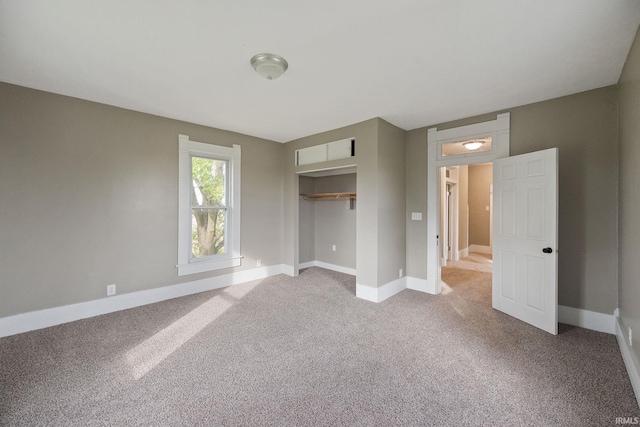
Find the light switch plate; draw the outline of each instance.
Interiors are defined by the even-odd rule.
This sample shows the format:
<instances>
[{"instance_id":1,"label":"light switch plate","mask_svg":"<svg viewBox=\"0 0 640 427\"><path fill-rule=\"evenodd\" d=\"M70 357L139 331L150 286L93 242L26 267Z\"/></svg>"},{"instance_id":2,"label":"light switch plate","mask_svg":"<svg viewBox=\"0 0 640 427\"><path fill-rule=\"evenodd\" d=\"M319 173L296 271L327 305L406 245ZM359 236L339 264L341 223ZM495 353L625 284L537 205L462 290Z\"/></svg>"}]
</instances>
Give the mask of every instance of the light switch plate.
<instances>
[{"instance_id":1,"label":"light switch plate","mask_svg":"<svg viewBox=\"0 0 640 427\"><path fill-rule=\"evenodd\" d=\"M421 221L422 219L422 212L412 212L411 217L412 220L416 220Z\"/></svg>"}]
</instances>

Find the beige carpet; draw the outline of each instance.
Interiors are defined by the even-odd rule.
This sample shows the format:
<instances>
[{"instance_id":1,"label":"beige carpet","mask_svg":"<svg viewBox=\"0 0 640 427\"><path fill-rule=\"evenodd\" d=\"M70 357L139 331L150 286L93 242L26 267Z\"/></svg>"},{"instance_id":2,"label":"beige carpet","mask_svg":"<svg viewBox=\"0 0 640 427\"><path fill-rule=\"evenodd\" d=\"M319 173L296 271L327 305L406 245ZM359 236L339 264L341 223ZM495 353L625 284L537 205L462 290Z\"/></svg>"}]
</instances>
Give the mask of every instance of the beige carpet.
<instances>
[{"instance_id":1,"label":"beige carpet","mask_svg":"<svg viewBox=\"0 0 640 427\"><path fill-rule=\"evenodd\" d=\"M458 261L448 261L447 266L441 269L442 295L451 295L464 300L473 301L482 304L488 309L492 306L492 276L491 272L492 264L492 258L491 254L470 253L469 256L465 257Z\"/></svg>"},{"instance_id":2,"label":"beige carpet","mask_svg":"<svg viewBox=\"0 0 640 427\"><path fill-rule=\"evenodd\" d=\"M453 291L436 297L407 289L378 305L355 297L355 277L314 267L303 271L299 277L280 276L0 339L0 425L5 426L175 426L492 426L614 426L616 417L640 417L634 395L614 336L562 325L558 336L552 336L487 307L485 292L463 284L463 272L444 273Z\"/></svg>"},{"instance_id":3,"label":"beige carpet","mask_svg":"<svg viewBox=\"0 0 640 427\"><path fill-rule=\"evenodd\" d=\"M452 268L462 269L490 273L492 272L492 254L473 253L469 253L469 255L457 261L447 261L447 267Z\"/></svg>"}]
</instances>

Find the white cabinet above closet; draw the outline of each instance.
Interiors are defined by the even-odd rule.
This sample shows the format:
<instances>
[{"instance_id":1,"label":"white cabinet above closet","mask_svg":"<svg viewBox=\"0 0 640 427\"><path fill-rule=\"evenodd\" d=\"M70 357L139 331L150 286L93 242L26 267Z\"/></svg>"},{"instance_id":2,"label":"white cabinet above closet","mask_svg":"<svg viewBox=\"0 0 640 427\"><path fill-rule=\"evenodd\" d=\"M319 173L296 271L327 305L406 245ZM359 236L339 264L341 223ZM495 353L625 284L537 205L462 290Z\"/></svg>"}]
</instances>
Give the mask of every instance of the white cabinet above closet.
<instances>
[{"instance_id":1,"label":"white cabinet above closet","mask_svg":"<svg viewBox=\"0 0 640 427\"><path fill-rule=\"evenodd\" d=\"M295 155L295 165L298 166L309 164L317 163L346 158L353 157L355 156L355 137L342 140L296 150Z\"/></svg>"}]
</instances>

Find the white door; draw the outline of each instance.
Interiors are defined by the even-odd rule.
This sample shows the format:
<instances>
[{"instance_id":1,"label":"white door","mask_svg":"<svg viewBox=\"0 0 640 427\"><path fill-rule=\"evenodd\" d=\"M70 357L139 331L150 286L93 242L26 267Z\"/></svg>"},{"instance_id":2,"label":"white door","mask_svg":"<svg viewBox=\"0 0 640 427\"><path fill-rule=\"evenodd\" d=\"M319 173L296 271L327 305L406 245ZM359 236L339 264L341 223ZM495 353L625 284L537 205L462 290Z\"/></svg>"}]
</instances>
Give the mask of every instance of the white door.
<instances>
[{"instance_id":1,"label":"white door","mask_svg":"<svg viewBox=\"0 0 640 427\"><path fill-rule=\"evenodd\" d=\"M557 334L557 225L558 221L557 204L558 191L557 170L557 147L546 150L495 160L493 170L494 196L493 277L492 300L494 308L553 334Z\"/></svg>"}]
</instances>

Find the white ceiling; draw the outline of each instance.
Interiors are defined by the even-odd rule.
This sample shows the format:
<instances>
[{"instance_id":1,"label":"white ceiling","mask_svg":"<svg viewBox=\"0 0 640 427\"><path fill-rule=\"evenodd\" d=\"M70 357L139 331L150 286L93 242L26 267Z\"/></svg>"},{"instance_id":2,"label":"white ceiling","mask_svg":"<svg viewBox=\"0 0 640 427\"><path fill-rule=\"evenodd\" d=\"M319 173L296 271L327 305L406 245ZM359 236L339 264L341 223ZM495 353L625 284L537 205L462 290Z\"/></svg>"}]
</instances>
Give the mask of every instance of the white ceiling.
<instances>
[{"instance_id":1,"label":"white ceiling","mask_svg":"<svg viewBox=\"0 0 640 427\"><path fill-rule=\"evenodd\" d=\"M0 0L0 81L16 84L283 142L379 116L406 130L616 84L640 22L640 0L321 0L180 0ZM279 54L289 62L289 70L276 81L260 79L249 64L250 58L261 51Z\"/></svg>"}]
</instances>

